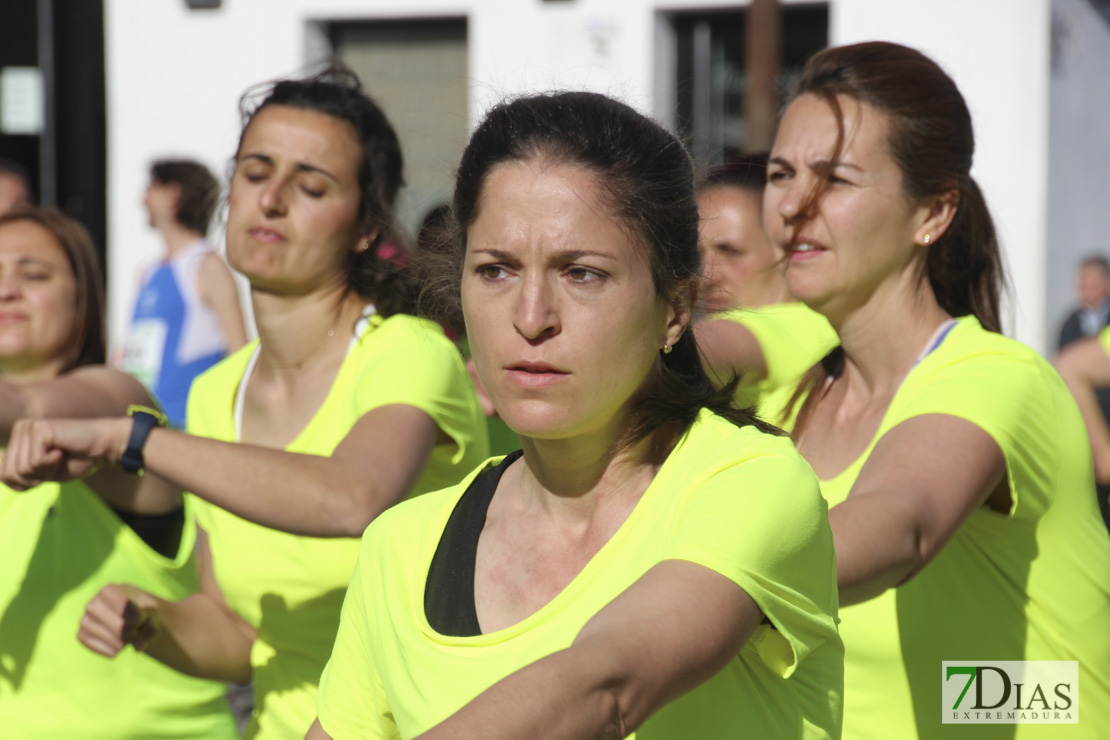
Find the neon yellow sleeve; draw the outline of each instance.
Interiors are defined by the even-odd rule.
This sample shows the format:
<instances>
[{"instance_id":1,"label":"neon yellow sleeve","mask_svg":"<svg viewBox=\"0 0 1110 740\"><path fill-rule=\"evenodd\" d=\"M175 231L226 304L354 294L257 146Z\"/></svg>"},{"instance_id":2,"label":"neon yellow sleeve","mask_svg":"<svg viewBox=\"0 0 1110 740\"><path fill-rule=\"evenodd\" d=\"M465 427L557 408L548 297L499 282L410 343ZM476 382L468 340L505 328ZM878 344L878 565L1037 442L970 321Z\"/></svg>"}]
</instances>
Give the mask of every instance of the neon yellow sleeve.
<instances>
[{"instance_id":1,"label":"neon yellow sleeve","mask_svg":"<svg viewBox=\"0 0 1110 740\"><path fill-rule=\"evenodd\" d=\"M805 656L829 641L838 601L833 543L826 505L813 472L800 456L791 451L753 456L715 474L691 493L679 514L676 537L666 557L696 562L727 577L749 593L774 626L774 630L761 628L752 640L763 661L780 676L789 677Z\"/></svg>"},{"instance_id":2,"label":"neon yellow sleeve","mask_svg":"<svg viewBox=\"0 0 1110 740\"><path fill-rule=\"evenodd\" d=\"M1011 514L1023 518L1038 518L1051 503L1053 486L1048 483L1057 477L1062 443L1082 449L1086 442L1077 429L1061 425L1062 411L1057 405L1062 402L1070 403L1070 396L1049 391L1062 382L1051 367L1011 340L1000 339L1015 346L1011 352L1003 345L957 354L952 361L923 364L907 381L883 426L890 428L912 417L928 414L946 414L969 421L990 435L1000 449L1005 459L1013 503ZM1072 438L1062 441L1061 434Z\"/></svg>"},{"instance_id":3,"label":"neon yellow sleeve","mask_svg":"<svg viewBox=\"0 0 1110 740\"><path fill-rule=\"evenodd\" d=\"M371 536L363 540L359 562L356 567L343 604L338 632L332 654L322 674L317 694L317 713L322 726L333 739L401 740L391 714L375 661L368 644L372 626L364 595L362 572L365 563L376 563Z\"/></svg>"},{"instance_id":4,"label":"neon yellow sleeve","mask_svg":"<svg viewBox=\"0 0 1110 740\"><path fill-rule=\"evenodd\" d=\"M459 351L433 322L405 315L395 315L366 337L375 342L373 373L365 373L354 393L359 407L369 409L394 404L410 405L420 409L432 417L438 428L454 441L456 447L451 462L457 464L476 446L481 446L474 458L483 459L488 455L488 436L475 391Z\"/></svg>"},{"instance_id":5,"label":"neon yellow sleeve","mask_svg":"<svg viewBox=\"0 0 1110 740\"><path fill-rule=\"evenodd\" d=\"M750 331L760 345L767 369L763 383L769 391L787 385L794 385L800 377L839 343L837 335L825 317L801 303L790 302L747 309L736 309L719 316L739 323Z\"/></svg>"}]
</instances>

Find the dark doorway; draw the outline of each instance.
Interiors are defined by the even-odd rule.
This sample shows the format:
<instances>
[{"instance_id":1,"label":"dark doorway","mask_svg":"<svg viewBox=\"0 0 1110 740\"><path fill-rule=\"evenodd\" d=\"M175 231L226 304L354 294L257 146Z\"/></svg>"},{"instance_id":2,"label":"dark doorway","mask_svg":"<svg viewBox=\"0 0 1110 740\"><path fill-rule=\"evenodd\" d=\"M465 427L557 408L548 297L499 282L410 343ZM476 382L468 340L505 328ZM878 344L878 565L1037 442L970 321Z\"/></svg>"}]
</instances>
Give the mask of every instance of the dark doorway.
<instances>
[{"instance_id":1,"label":"dark doorway","mask_svg":"<svg viewBox=\"0 0 1110 740\"><path fill-rule=\"evenodd\" d=\"M746 150L744 129L743 100L747 82L745 68L747 11L734 10L683 12L672 15L676 44L676 85L677 129L686 141L698 165L707 168ZM828 6L821 5L784 5L781 9L782 51L780 89L786 91L808 57L828 45Z\"/></svg>"}]
</instances>

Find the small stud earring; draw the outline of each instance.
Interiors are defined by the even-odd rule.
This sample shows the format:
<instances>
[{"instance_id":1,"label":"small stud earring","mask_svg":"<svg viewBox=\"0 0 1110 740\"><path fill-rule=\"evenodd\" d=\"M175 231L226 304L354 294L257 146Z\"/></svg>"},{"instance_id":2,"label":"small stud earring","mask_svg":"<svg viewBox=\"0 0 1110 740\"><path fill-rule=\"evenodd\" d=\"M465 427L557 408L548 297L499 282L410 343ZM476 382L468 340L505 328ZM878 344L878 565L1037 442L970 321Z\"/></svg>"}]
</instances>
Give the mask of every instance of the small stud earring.
<instances>
[{"instance_id":1,"label":"small stud earring","mask_svg":"<svg viewBox=\"0 0 1110 740\"><path fill-rule=\"evenodd\" d=\"M665 355L671 353L673 349L672 345L668 343L664 345L663 352Z\"/></svg>"},{"instance_id":2,"label":"small stud earring","mask_svg":"<svg viewBox=\"0 0 1110 740\"><path fill-rule=\"evenodd\" d=\"M931 237L928 233L924 235L923 240L922 240L924 245L928 245L931 241Z\"/></svg>"}]
</instances>

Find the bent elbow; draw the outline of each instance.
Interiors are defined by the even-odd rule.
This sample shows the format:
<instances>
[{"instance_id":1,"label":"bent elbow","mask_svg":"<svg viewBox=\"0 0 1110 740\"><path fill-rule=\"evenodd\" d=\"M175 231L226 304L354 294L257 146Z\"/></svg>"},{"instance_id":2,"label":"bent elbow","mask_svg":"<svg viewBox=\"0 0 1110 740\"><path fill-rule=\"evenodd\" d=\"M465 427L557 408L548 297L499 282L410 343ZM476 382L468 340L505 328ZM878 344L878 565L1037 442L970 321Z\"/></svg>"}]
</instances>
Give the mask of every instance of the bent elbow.
<instances>
[{"instance_id":1,"label":"bent elbow","mask_svg":"<svg viewBox=\"0 0 1110 740\"><path fill-rule=\"evenodd\" d=\"M355 485L347 488L342 494L329 497L337 500L338 505L333 508L331 520L327 527L333 536L351 538L360 538L366 529L392 502L384 503L379 491L372 485Z\"/></svg>"},{"instance_id":2,"label":"bent elbow","mask_svg":"<svg viewBox=\"0 0 1110 740\"><path fill-rule=\"evenodd\" d=\"M614 689L601 691L601 710L605 719L601 732L596 736L601 740L619 740L637 729L640 723L632 721L628 718L619 698L619 692Z\"/></svg>"}]
</instances>

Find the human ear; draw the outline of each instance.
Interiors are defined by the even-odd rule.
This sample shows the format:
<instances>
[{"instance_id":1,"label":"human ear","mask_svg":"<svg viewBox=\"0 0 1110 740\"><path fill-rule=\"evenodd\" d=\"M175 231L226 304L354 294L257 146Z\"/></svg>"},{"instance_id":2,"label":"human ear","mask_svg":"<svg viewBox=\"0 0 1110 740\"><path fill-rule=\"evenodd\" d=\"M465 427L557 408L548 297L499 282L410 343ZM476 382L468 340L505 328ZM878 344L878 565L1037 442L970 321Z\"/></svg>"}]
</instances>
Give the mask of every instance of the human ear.
<instances>
[{"instance_id":1,"label":"human ear","mask_svg":"<svg viewBox=\"0 0 1110 740\"><path fill-rule=\"evenodd\" d=\"M934 243L944 234L951 224L958 209L959 201L959 191L954 187L925 199L921 207L921 214L922 220L915 232L914 239L915 244L922 245L928 245Z\"/></svg>"},{"instance_id":2,"label":"human ear","mask_svg":"<svg viewBox=\"0 0 1110 740\"><path fill-rule=\"evenodd\" d=\"M667 320L664 346L674 346L689 326L697 298L698 288L697 279L689 279L676 288L671 298L667 304Z\"/></svg>"},{"instance_id":3,"label":"human ear","mask_svg":"<svg viewBox=\"0 0 1110 740\"><path fill-rule=\"evenodd\" d=\"M353 251L360 254L365 253L378 238L380 230L378 227L374 227L370 232L360 237L356 242Z\"/></svg>"}]
</instances>

